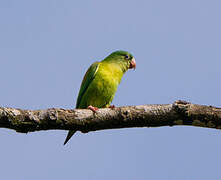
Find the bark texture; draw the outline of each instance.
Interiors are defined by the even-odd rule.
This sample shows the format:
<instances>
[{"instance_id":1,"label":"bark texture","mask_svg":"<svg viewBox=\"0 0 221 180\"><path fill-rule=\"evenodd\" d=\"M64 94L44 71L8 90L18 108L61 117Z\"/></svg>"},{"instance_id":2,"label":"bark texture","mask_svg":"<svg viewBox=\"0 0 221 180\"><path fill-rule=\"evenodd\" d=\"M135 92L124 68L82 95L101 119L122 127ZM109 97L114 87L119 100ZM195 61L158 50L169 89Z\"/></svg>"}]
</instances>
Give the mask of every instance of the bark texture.
<instances>
[{"instance_id":1,"label":"bark texture","mask_svg":"<svg viewBox=\"0 0 221 180\"><path fill-rule=\"evenodd\" d=\"M0 107L0 128L6 128L13 129L19 132L25 133L30 132L44 130L50 130L54 129L69 130L71 129L85 133L98 130L122 128L137 127L158 127L163 126L186 125L221 129L221 108L209 106L193 104L179 100L172 104L156 105L145 105L121 107L117 107L113 109L109 108L100 109L95 113L87 109L79 109L67 110L58 108L54 108L43 110L26 110L11 108L6 108Z\"/></svg>"}]
</instances>

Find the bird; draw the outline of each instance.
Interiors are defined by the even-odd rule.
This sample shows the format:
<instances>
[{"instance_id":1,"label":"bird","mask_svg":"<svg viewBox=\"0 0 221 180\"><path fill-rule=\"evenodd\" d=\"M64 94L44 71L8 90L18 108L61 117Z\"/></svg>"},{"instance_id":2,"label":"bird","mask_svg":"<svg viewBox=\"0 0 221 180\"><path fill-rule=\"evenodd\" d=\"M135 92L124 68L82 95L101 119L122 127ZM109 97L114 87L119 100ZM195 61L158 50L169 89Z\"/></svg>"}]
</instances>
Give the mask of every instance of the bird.
<instances>
[{"instance_id":1,"label":"bird","mask_svg":"<svg viewBox=\"0 0 221 180\"><path fill-rule=\"evenodd\" d=\"M97 112L98 108L108 108L108 107L112 108L116 107L114 105L110 105L112 101L123 76L125 72L129 69L136 69L136 63L135 59L132 54L126 51L119 50L112 53L101 61L99 62L95 62L90 66L85 74L81 84L80 89L78 96L76 105L76 109L84 109L88 108L94 112ZM76 131L71 129L68 133L66 138L64 142L64 145L69 141Z\"/></svg>"}]
</instances>

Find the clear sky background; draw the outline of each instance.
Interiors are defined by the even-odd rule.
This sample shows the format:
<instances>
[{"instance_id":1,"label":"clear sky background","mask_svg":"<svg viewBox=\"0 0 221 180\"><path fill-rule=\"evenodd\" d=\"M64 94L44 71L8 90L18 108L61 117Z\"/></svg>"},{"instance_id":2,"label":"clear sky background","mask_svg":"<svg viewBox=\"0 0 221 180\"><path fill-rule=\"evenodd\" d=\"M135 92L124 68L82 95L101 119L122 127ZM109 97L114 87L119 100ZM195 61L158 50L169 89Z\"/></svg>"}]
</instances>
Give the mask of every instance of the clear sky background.
<instances>
[{"instance_id":1,"label":"clear sky background","mask_svg":"<svg viewBox=\"0 0 221 180\"><path fill-rule=\"evenodd\" d=\"M94 61L101 60L115 50L127 50L135 56L137 63L137 71L128 71L124 77L119 87L113 102L116 106L171 103L179 99L186 100L193 103L211 105L221 107L220 94L221 90L220 73L221 61L221 1L215 0L104 0L65 1L51 0L0 0L0 74L1 80L0 87L0 106L27 109L42 109L55 107L66 108L74 108L80 84L85 71ZM45 131L23 134L7 129L0 129L0 178L6 180L27 180L51 179L106 180L120 179L131 180L161 179L168 180L206 180L210 179L217 180L221 179L220 167L221 161L221 131L213 129L179 126L181 127L137 128L99 131L86 134L78 133L71 139L67 146L63 146L67 131Z\"/></svg>"}]
</instances>

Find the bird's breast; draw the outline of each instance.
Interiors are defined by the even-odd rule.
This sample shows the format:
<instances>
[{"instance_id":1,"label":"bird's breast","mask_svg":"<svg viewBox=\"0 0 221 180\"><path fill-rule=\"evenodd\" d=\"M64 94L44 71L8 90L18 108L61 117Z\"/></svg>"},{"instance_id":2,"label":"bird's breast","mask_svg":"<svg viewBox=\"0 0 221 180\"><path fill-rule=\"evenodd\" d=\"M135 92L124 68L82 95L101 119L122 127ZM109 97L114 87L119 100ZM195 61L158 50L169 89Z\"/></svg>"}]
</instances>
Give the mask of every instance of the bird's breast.
<instances>
[{"instance_id":1,"label":"bird's breast","mask_svg":"<svg viewBox=\"0 0 221 180\"><path fill-rule=\"evenodd\" d=\"M98 71L97 72L94 80L93 81L93 82L88 90L88 94L89 94L94 97L92 97L90 98L90 102L88 102L88 103L98 107L108 107L113 99L114 96L118 86L121 80L122 75L120 71L117 69L113 67L107 66L100 66Z\"/></svg>"}]
</instances>

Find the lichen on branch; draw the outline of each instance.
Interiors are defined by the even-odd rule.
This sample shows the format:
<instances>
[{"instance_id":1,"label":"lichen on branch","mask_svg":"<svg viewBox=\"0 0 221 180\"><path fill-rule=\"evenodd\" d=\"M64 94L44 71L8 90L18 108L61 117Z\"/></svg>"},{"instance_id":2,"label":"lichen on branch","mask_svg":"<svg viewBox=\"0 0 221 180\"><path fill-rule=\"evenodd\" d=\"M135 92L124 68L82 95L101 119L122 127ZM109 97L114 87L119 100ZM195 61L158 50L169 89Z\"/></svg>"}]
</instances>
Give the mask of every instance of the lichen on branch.
<instances>
[{"instance_id":1,"label":"lichen on branch","mask_svg":"<svg viewBox=\"0 0 221 180\"><path fill-rule=\"evenodd\" d=\"M171 104L149 105L130 106L110 108L104 108L100 109L95 113L87 109L71 109L53 108L41 110L26 110L0 107L0 128L6 128L13 129L19 132L25 133L30 132L44 130L60 129L61 130L74 130L86 133L92 131L121 128L144 127L158 127L165 126L186 125L221 129L221 108L210 106L200 105L194 104L179 100Z\"/></svg>"}]
</instances>

